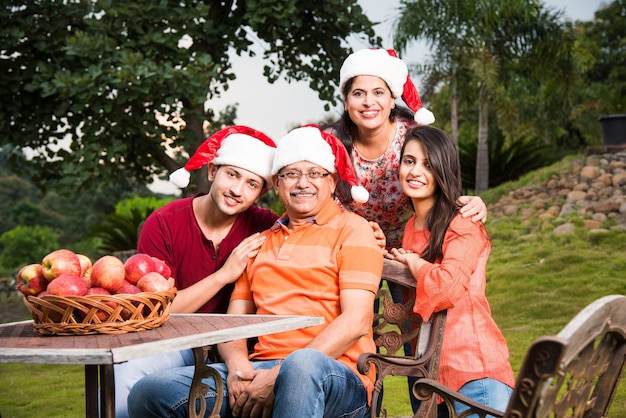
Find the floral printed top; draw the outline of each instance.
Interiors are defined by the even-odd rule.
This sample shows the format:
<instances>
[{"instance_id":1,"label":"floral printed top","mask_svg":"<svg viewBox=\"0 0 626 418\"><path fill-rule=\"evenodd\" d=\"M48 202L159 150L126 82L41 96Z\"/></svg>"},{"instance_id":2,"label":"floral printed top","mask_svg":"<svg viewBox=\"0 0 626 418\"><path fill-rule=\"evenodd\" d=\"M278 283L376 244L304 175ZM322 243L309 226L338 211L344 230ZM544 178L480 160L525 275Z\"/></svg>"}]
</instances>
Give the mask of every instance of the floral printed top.
<instances>
[{"instance_id":1,"label":"floral printed top","mask_svg":"<svg viewBox=\"0 0 626 418\"><path fill-rule=\"evenodd\" d=\"M354 147L351 154L359 184L366 188L370 194L368 202L362 204L355 202L343 205L343 207L360 215L369 221L374 221L378 223L386 235L387 248L400 248L402 243L402 237L405 224L414 213L410 199L403 194L399 182L399 167L401 150L407 129L415 125L413 121L397 118L396 123L396 133L387 151L376 159L370 160L363 158Z\"/></svg>"}]
</instances>

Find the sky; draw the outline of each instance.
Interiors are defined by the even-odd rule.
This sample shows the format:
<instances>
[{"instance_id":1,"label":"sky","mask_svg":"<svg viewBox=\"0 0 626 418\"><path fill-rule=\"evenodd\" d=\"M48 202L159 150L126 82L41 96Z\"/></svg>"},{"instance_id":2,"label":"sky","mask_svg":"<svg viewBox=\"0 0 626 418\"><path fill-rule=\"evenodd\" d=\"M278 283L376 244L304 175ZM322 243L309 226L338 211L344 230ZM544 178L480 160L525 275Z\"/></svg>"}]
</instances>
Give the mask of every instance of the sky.
<instances>
[{"instance_id":1,"label":"sky","mask_svg":"<svg viewBox=\"0 0 626 418\"><path fill-rule=\"evenodd\" d=\"M284 79L271 84L263 77L263 63L259 53L256 58L232 56L233 71L237 76L236 80L229 83L229 90L216 99L212 99L208 104L217 113L228 105L238 104L236 124L249 126L259 130L277 140L286 134L289 130L306 123L315 123L325 118L329 113L338 118L343 107L337 106L328 112L324 110L324 103L318 98L317 93L310 89L307 81L287 83ZM377 35L382 37L384 48L392 48L391 36L393 24L398 14L399 0L358 0L361 6L372 21L380 22L375 28ZM593 19L595 10L610 0L544 0L545 5L564 11L565 19L588 21ZM428 57L429 51L423 43L413 43L401 57L409 66ZM167 182L158 181L150 188L156 191L177 194L178 189ZM348 41L354 50L365 48L371 46L354 39ZM420 79L412 76L414 82L419 89Z\"/></svg>"}]
</instances>

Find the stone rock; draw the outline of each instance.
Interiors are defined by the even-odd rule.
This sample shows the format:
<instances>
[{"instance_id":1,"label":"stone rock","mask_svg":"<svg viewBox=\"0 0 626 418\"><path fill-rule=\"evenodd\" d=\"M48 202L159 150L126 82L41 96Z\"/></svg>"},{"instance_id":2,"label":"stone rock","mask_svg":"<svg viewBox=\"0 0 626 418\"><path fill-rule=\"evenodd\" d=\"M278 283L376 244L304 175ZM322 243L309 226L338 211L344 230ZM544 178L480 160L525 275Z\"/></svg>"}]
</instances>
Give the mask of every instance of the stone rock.
<instances>
[{"instance_id":1,"label":"stone rock","mask_svg":"<svg viewBox=\"0 0 626 418\"><path fill-rule=\"evenodd\" d=\"M577 202L586 198L588 193L584 191L570 191L566 193L567 198L567 202Z\"/></svg>"},{"instance_id":2,"label":"stone rock","mask_svg":"<svg viewBox=\"0 0 626 418\"><path fill-rule=\"evenodd\" d=\"M595 232L607 232L601 225L609 219L616 224L611 229L626 230L626 149L610 150L605 148L600 151L589 150L589 155L572 161L568 170L551 176L548 180L531 184L511 191L497 202L488 207L491 222L497 222L498 217L521 216L523 224L529 227L529 233L537 223L536 219L540 220L541 229L553 230L555 234L571 233L575 231L574 223L568 222L555 228L554 224L572 216L581 218L586 230Z\"/></svg>"},{"instance_id":3,"label":"stone rock","mask_svg":"<svg viewBox=\"0 0 626 418\"><path fill-rule=\"evenodd\" d=\"M586 219L582 222L584 222L584 225L587 230L591 230L599 228L601 226L602 222L596 220L590 219Z\"/></svg>"},{"instance_id":4,"label":"stone rock","mask_svg":"<svg viewBox=\"0 0 626 418\"><path fill-rule=\"evenodd\" d=\"M591 180L596 178L600 176L601 173L599 168L595 166L586 166L581 169L581 171L580 176L583 181L587 180Z\"/></svg>"},{"instance_id":5,"label":"stone rock","mask_svg":"<svg viewBox=\"0 0 626 418\"><path fill-rule=\"evenodd\" d=\"M624 173L619 173L612 176L612 185L615 187L622 187L626 186L626 172L622 172Z\"/></svg>"},{"instance_id":6,"label":"stone rock","mask_svg":"<svg viewBox=\"0 0 626 418\"><path fill-rule=\"evenodd\" d=\"M513 216L517 215L519 208L517 205L511 204L510 205L506 205L503 209L503 214L506 216Z\"/></svg>"},{"instance_id":7,"label":"stone rock","mask_svg":"<svg viewBox=\"0 0 626 418\"><path fill-rule=\"evenodd\" d=\"M553 232L556 236L557 235L571 234L575 232L575 226L573 223L569 222L558 226L554 228Z\"/></svg>"}]
</instances>

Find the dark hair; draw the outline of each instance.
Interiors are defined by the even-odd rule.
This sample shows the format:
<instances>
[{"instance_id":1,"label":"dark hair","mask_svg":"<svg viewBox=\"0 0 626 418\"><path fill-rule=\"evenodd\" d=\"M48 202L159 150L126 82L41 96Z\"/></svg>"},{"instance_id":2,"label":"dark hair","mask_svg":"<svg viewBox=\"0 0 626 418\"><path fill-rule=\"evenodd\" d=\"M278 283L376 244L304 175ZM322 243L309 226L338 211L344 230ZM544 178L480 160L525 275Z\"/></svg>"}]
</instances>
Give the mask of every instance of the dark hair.
<instances>
[{"instance_id":1,"label":"dark hair","mask_svg":"<svg viewBox=\"0 0 626 418\"><path fill-rule=\"evenodd\" d=\"M425 220L425 227L429 230L430 234L428 245L420 256L431 263L442 257L443 253L442 249L444 238L452 220L458 213L457 199L462 195L462 187L459 158L456 146L444 131L433 126L424 125L411 128L407 131L401 153L401 162L407 144L413 141L421 142L427 155L431 170L437 183L435 204L428 213Z\"/></svg>"},{"instance_id":2,"label":"dark hair","mask_svg":"<svg viewBox=\"0 0 626 418\"><path fill-rule=\"evenodd\" d=\"M350 117L348 112L344 111L340 118L332 124L320 127L323 130L332 129L335 136L342 142L348 153L348 155L352 155L352 151L354 147L354 139L357 135L357 127ZM350 186L344 180L340 179L336 189L335 194L340 201L345 204L351 203L353 200L350 193ZM393 122L397 119L404 119L412 121L414 116L413 112L405 107L397 106L390 111L389 120ZM354 82L356 76L349 79L344 85L341 92L343 97L346 97L350 91Z\"/></svg>"}]
</instances>

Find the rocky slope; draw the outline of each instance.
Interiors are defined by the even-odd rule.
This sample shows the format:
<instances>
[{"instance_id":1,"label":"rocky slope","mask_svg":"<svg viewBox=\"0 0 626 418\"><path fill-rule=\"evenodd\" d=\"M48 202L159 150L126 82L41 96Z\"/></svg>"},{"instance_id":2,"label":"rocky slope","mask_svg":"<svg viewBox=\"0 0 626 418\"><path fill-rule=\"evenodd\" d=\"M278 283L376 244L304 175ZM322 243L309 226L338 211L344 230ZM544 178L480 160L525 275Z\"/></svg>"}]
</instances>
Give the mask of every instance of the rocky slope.
<instances>
[{"instance_id":1,"label":"rocky slope","mask_svg":"<svg viewBox=\"0 0 626 418\"><path fill-rule=\"evenodd\" d=\"M590 149L585 156L572 162L569 170L553 176L547 180L512 190L497 202L488 206L491 219L507 216L520 216L523 223L531 224L533 218L539 218L544 225L549 224L555 225L552 231L556 234L573 233L576 225L572 222L562 222L565 217L571 220L569 215L573 213L582 219L586 229L593 232L602 232L612 228L626 229L626 146Z\"/></svg>"}]
</instances>

